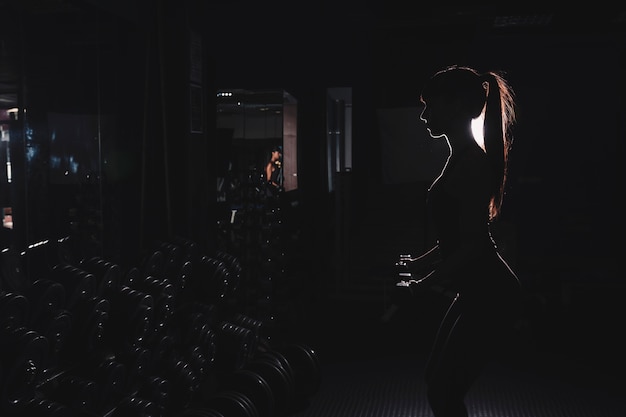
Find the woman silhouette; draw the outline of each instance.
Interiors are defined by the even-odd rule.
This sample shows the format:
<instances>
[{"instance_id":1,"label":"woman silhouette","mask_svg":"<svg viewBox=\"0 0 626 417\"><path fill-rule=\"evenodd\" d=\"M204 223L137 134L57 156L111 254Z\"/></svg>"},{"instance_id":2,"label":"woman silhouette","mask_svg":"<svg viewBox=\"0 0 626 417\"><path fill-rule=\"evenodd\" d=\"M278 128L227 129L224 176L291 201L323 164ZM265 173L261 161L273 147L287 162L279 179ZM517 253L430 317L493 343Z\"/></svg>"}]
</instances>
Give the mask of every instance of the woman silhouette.
<instances>
[{"instance_id":1,"label":"woman silhouette","mask_svg":"<svg viewBox=\"0 0 626 417\"><path fill-rule=\"evenodd\" d=\"M269 190L272 195L277 193L282 190L282 146L277 146L272 148L271 153L270 159L267 163L265 167L265 180Z\"/></svg>"},{"instance_id":2,"label":"woman silhouette","mask_svg":"<svg viewBox=\"0 0 626 417\"><path fill-rule=\"evenodd\" d=\"M420 116L432 137L446 139L450 150L449 157L441 173L429 188L427 205L437 236L437 244L420 256L402 258L399 263L411 271L410 278L396 283L400 287L408 287L413 294L426 288L443 287L455 294L451 303L440 324L426 368L427 395L430 407L436 417L468 417L464 398L469 389L514 324L520 310L521 288L517 277L500 255L490 233L490 226L500 213L507 170L507 159L511 141L510 127L515 117L513 92L501 74L494 72L480 73L468 67L452 66L436 73L425 85L420 98L425 107Z\"/></svg>"}]
</instances>

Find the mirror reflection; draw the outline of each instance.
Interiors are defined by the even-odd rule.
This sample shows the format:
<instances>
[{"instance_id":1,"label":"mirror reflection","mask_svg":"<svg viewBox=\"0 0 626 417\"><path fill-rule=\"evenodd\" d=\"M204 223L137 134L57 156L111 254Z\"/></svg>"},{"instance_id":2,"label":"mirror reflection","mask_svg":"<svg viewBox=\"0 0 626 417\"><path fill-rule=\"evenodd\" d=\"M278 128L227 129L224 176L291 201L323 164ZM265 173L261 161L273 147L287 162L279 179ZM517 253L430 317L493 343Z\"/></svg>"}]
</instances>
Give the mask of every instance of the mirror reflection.
<instances>
[{"instance_id":1,"label":"mirror reflection","mask_svg":"<svg viewBox=\"0 0 626 417\"><path fill-rule=\"evenodd\" d=\"M272 187L287 192L298 189L297 174L297 100L289 93L283 90L264 90L222 89L217 92L217 109L216 124L221 151L218 163L218 201L228 201L227 192L240 187L241 182L249 182L264 188L271 187L268 192L273 192Z\"/></svg>"},{"instance_id":2,"label":"mirror reflection","mask_svg":"<svg viewBox=\"0 0 626 417\"><path fill-rule=\"evenodd\" d=\"M126 30L120 18L105 13L87 4L59 2L57 10L52 3L45 7L29 1L20 7L3 6L3 22L0 37L2 48L0 64L0 204L2 219L1 247L15 249L28 257L27 249L40 243L72 236L81 243L77 247L81 257L103 255L105 242L104 227L106 212L103 206L103 174L108 169L105 155L114 143L117 121L113 114L119 114L120 99L118 93L120 84L116 68L120 61L119 36Z\"/></svg>"}]
</instances>

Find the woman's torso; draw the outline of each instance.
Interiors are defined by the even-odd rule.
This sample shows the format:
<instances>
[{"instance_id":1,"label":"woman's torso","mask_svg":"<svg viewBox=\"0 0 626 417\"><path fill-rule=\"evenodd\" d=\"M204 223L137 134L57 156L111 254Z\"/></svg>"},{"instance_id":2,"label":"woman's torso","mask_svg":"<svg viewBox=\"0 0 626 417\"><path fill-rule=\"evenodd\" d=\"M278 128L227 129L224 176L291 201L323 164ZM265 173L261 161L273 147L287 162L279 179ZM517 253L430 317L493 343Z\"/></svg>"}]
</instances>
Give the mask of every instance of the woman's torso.
<instances>
[{"instance_id":1,"label":"woman's torso","mask_svg":"<svg viewBox=\"0 0 626 417\"><path fill-rule=\"evenodd\" d=\"M462 152L453 155L448 162L442 174L429 189L428 198L428 206L429 214L434 224L438 242L444 263L447 257L458 255L459 251L466 251L467 255L452 278L452 284L458 292L488 296L508 291L516 291L519 286L517 277L498 253L489 229L489 206L491 195L491 171L484 152L477 146L470 146Z\"/></svg>"},{"instance_id":2,"label":"woman's torso","mask_svg":"<svg viewBox=\"0 0 626 417\"><path fill-rule=\"evenodd\" d=\"M268 180L273 183L278 183L279 175L279 170L276 165L276 162L273 162L273 161L269 163L270 167L271 174L269 179Z\"/></svg>"}]
</instances>

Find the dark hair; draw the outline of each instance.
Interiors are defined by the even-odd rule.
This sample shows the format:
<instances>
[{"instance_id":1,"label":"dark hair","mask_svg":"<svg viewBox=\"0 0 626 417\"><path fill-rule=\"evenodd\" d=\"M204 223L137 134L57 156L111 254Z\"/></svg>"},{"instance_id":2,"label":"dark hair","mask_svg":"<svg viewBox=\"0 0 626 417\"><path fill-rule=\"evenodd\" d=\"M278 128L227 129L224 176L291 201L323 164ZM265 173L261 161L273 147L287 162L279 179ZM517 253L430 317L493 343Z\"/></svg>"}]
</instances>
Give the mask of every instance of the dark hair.
<instances>
[{"instance_id":1,"label":"dark hair","mask_svg":"<svg viewBox=\"0 0 626 417\"><path fill-rule=\"evenodd\" d=\"M492 167L494 175L494 182L492 186L492 196L490 204L490 219L494 220L500 213L507 176L509 151L512 143L511 127L515 121L515 113L514 92L502 74L494 71L489 71L482 74L472 68L463 66L450 66L438 72L431 78L422 91L422 100L426 102L431 97L435 95L458 102L471 118L477 118L484 111L484 148Z\"/></svg>"},{"instance_id":2,"label":"dark hair","mask_svg":"<svg viewBox=\"0 0 626 417\"><path fill-rule=\"evenodd\" d=\"M282 146L278 145L276 146L274 146L271 151L272 153L277 151L278 152L283 153L283 149Z\"/></svg>"}]
</instances>

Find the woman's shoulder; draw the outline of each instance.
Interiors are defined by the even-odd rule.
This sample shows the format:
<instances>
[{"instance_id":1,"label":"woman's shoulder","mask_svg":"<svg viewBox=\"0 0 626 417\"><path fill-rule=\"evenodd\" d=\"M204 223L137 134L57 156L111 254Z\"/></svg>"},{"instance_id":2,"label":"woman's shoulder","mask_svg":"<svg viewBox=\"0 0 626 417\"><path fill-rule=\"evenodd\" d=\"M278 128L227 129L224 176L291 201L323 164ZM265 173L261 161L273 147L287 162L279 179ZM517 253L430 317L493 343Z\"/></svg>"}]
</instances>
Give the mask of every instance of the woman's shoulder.
<instances>
[{"instance_id":1,"label":"woman's shoulder","mask_svg":"<svg viewBox=\"0 0 626 417\"><path fill-rule=\"evenodd\" d=\"M465 151L456 156L446 176L449 185L466 189L485 184L489 184L492 173L486 154L479 147L478 150L472 148Z\"/></svg>"},{"instance_id":2,"label":"woman's shoulder","mask_svg":"<svg viewBox=\"0 0 626 417\"><path fill-rule=\"evenodd\" d=\"M478 146L469 146L457 154L453 156L454 161L452 165L458 171L463 171L481 172L483 171L490 172L488 159L486 153Z\"/></svg>"}]
</instances>

